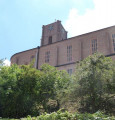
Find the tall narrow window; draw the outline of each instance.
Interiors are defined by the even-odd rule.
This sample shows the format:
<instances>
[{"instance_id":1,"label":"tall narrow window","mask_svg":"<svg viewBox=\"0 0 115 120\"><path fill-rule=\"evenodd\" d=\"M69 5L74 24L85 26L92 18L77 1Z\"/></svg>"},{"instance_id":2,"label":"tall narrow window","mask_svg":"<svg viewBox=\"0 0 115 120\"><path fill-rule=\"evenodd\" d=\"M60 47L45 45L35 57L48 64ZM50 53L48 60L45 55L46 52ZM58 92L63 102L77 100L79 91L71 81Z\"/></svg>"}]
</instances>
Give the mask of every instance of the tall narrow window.
<instances>
[{"instance_id":1,"label":"tall narrow window","mask_svg":"<svg viewBox=\"0 0 115 120\"><path fill-rule=\"evenodd\" d=\"M17 66L19 63L19 58L17 56L16 61Z\"/></svg>"},{"instance_id":2,"label":"tall narrow window","mask_svg":"<svg viewBox=\"0 0 115 120\"><path fill-rule=\"evenodd\" d=\"M49 36L49 39L48 44L51 44L52 42L52 36Z\"/></svg>"},{"instance_id":3,"label":"tall narrow window","mask_svg":"<svg viewBox=\"0 0 115 120\"><path fill-rule=\"evenodd\" d=\"M72 75L72 69L68 69L67 71L69 75Z\"/></svg>"},{"instance_id":4,"label":"tall narrow window","mask_svg":"<svg viewBox=\"0 0 115 120\"><path fill-rule=\"evenodd\" d=\"M113 49L115 53L115 34L112 35L113 43Z\"/></svg>"},{"instance_id":5,"label":"tall narrow window","mask_svg":"<svg viewBox=\"0 0 115 120\"><path fill-rule=\"evenodd\" d=\"M95 40L92 40L92 54L96 52L97 52L97 39L93 39Z\"/></svg>"},{"instance_id":6,"label":"tall narrow window","mask_svg":"<svg viewBox=\"0 0 115 120\"><path fill-rule=\"evenodd\" d=\"M47 51L45 54L45 63L49 63L50 57L50 51Z\"/></svg>"},{"instance_id":7,"label":"tall narrow window","mask_svg":"<svg viewBox=\"0 0 115 120\"><path fill-rule=\"evenodd\" d=\"M33 60L35 57L33 54L30 59L30 62L33 61Z\"/></svg>"},{"instance_id":8,"label":"tall narrow window","mask_svg":"<svg viewBox=\"0 0 115 120\"><path fill-rule=\"evenodd\" d=\"M70 45L71 46L67 46L67 60L68 62L72 61L72 46Z\"/></svg>"}]
</instances>

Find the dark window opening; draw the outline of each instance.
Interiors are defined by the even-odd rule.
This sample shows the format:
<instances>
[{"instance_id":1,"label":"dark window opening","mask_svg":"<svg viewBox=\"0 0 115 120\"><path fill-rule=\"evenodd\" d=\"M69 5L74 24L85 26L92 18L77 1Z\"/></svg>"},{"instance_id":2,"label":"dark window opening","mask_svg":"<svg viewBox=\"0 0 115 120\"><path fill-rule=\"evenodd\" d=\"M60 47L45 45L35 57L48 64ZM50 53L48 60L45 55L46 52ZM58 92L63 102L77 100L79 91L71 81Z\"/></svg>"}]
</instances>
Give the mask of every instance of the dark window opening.
<instances>
[{"instance_id":1,"label":"dark window opening","mask_svg":"<svg viewBox=\"0 0 115 120\"><path fill-rule=\"evenodd\" d=\"M47 43L51 44L52 42L52 36L49 36L49 42Z\"/></svg>"}]
</instances>

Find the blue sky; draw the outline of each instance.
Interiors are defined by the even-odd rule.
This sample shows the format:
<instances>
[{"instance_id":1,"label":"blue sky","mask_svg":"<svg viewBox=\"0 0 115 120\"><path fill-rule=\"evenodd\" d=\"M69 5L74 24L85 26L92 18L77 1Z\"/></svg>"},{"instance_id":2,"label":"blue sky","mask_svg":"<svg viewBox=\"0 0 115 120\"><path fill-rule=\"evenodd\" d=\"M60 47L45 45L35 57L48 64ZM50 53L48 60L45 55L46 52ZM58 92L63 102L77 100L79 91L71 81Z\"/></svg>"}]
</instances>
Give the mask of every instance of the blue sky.
<instances>
[{"instance_id":1,"label":"blue sky","mask_svg":"<svg viewBox=\"0 0 115 120\"><path fill-rule=\"evenodd\" d=\"M19 52L33 48L34 48L40 45L40 41L42 33L42 25L45 25L54 22L56 18L56 20L61 20L64 26L68 32L70 37L88 32L112 25L115 25L114 21L115 21L115 16L113 15L114 13L113 11L115 7L113 4L115 0L0 0L0 59L5 58L9 60L12 55L18 52ZM108 19L105 23L103 23L103 19L107 18ZM108 16L113 19L113 21L109 21ZM97 23L94 27L93 23L97 21L98 25ZM98 16L100 19L99 21L97 18ZM106 9L106 13L105 15L105 11ZM113 14L109 13L113 12ZM89 30L89 26L91 26L90 28ZM92 23L90 21L91 19ZM96 21L95 19L96 16Z\"/></svg>"}]
</instances>

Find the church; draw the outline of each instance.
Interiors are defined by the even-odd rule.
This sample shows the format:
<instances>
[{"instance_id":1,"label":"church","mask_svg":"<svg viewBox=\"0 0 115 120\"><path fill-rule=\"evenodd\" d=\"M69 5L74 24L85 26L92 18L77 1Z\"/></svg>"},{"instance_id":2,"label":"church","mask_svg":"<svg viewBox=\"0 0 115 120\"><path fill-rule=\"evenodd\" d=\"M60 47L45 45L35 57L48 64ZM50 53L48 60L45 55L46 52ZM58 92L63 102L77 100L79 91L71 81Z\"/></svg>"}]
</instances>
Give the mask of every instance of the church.
<instances>
[{"instance_id":1,"label":"church","mask_svg":"<svg viewBox=\"0 0 115 120\"><path fill-rule=\"evenodd\" d=\"M98 52L110 57L114 60L115 60L115 26L113 26L95 31L77 36L71 38L67 38L67 32L64 28L61 23L62 22L58 20L53 23L47 25L43 25L42 28L42 32L41 45L35 48L24 51L22 51L13 55L11 58L11 64L17 63L15 64L21 65L23 64L28 65L34 58L35 60L35 65L34 65L36 69L40 69L40 66L45 63L47 63L55 67L60 70L65 70L71 75L74 71L76 66L76 62L80 61L96 52Z\"/></svg>"}]
</instances>

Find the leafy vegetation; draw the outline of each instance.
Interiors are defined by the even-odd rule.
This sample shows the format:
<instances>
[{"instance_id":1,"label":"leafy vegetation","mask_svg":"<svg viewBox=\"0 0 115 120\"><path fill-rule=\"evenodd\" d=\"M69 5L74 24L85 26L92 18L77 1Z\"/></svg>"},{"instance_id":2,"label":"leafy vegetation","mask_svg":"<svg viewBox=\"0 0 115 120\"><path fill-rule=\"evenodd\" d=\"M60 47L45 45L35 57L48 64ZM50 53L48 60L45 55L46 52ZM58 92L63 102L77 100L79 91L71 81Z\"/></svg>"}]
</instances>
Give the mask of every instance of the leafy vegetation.
<instances>
[{"instance_id":1,"label":"leafy vegetation","mask_svg":"<svg viewBox=\"0 0 115 120\"><path fill-rule=\"evenodd\" d=\"M0 67L4 65L3 60L4 62L4 59L0 59Z\"/></svg>"},{"instance_id":2,"label":"leafy vegetation","mask_svg":"<svg viewBox=\"0 0 115 120\"><path fill-rule=\"evenodd\" d=\"M88 57L82 61L77 64L76 72L74 76L74 79L71 85L72 87L71 94L72 98L80 99L79 102L81 106L81 112L85 112L85 111L93 113L99 110L102 110L108 112L115 112L115 98L114 100L115 94L115 76L114 78L115 72L115 66L111 58L105 56L100 54L95 54L93 55Z\"/></svg>"},{"instance_id":3,"label":"leafy vegetation","mask_svg":"<svg viewBox=\"0 0 115 120\"><path fill-rule=\"evenodd\" d=\"M0 116L5 117L13 117L18 118L27 116L28 114L33 115L39 115L40 113L45 111L50 112L51 109L50 105L47 104L49 100L50 99L54 99L56 103L57 101L58 103L56 95L59 93L56 93L56 89L57 91L62 88L63 88L66 83L67 83L69 79L65 77L65 73L60 71L57 71L56 68L52 67L48 65L44 65L41 67L41 71L32 68L32 65L27 66L25 65L20 66L14 65L10 66L12 67L7 67L5 66L1 68L0 73ZM52 109L54 110L59 109L59 103ZM47 108L50 107L50 109Z\"/></svg>"},{"instance_id":4,"label":"leafy vegetation","mask_svg":"<svg viewBox=\"0 0 115 120\"><path fill-rule=\"evenodd\" d=\"M37 117L32 117L29 115L28 114L27 118L21 118L20 120L115 120L115 117L114 116L110 116L106 115L99 111L93 114L87 113L83 114L77 113L70 113L66 111L58 110L60 111L54 112L50 113L52 114L45 113ZM19 119L3 119L1 118L0 120L17 120Z\"/></svg>"},{"instance_id":5,"label":"leafy vegetation","mask_svg":"<svg viewBox=\"0 0 115 120\"><path fill-rule=\"evenodd\" d=\"M90 56L76 64L76 70L74 74L70 76L64 71L60 71L53 67L45 63L41 68L41 70L36 70L32 64L28 65L23 65L19 66L15 65L9 66L11 67L1 65L0 70L0 117L7 118L20 118L28 116L26 119L31 120L35 119L42 120L77 120L75 119L82 120L101 120L101 119L105 120L107 119L114 120L115 118L104 115L102 112L96 112L98 111L102 111L107 114L115 115L115 63L112 59L101 54L95 54ZM27 115L38 116L34 118ZM66 110L58 110L63 107ZM74 112L78 111L79 114Z\"/></svg>"}]
</instances>

